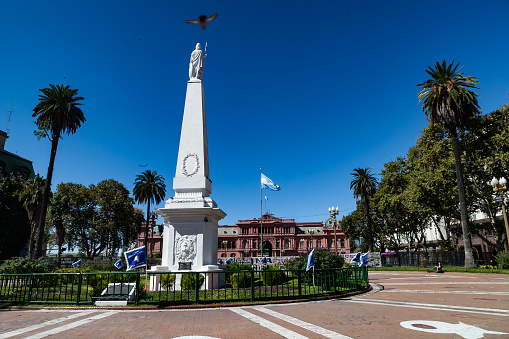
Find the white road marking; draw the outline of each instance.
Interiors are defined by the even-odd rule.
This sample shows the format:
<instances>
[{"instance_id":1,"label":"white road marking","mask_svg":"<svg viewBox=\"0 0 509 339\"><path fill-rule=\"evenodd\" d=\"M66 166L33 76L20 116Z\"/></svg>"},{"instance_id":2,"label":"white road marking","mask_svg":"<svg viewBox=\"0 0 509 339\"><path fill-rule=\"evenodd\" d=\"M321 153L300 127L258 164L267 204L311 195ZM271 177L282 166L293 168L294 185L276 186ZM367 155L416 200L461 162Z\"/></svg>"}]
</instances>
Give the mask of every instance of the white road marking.
<instances>
[{"instance_id":1,"label":"white road marking","mask_svg":"<svg viewBox=\"0 0 509 339\"><path fill-rule=\"evenodd\" d=\"M331 331L326 329L301 320L263 307L255 307L254 309L267 314L295 325L318 334L326 338L337 339L351 339L353 338Z\"/></svg>"},{"instance_id":2,"label":"white road marking","mask_svg":"<svg viewBox=\"0 0 509 339\"><path fill-rule=\"evenodd\" d=\"M409 290L389 289L384 289L383 292L386 293L386 292L393 293L424 293L445 294L469 294L490 295L509 295L509 292L489 292L469 291L471 290L465 291L450 291L428 290Z\"/></svg>"},{"instance_id":3,"label":"white road marking","mask_svg":"<svg viewBox=\"0 0 509 339\"><path fill-rule=\"evenodd\" d=\"M425 284L428 285L434 284L435 285L505 285L509 284L509 281L505 282L477 282L473 281L465 282L434 282L424 281L426 282L410 283L393 283L389 282L387 285L421 285Z\"/></svg>"},{"instance_id":4,"label":"white road marking","mask_svg":"<svg viewBox=\"0 0 509 339\"><path fill-rule=\"evenodd\" d=\"M370 304L375 304L387 306L391 306L413 308L429 309L443 311L447 311L467 313L486 314L490 315L505 316L509 316L509 310L469 307L447 305L433 304L412 303L404 302L397 302L388 300L366 299L362 299L358 298L360 299L345 300L345 302L363 303Z\"/></svg>"},{"instance_id":5,"label":"white road marking","mask_svg":"<svg viewBox=\"0 0 509 339\"><path fill-rule=\"evenodd\" d=\"M1 334L0 335L0 339L8 338L14 336L29 332L35 330L45 327L54 325L63 322L76 318L89 315L95 312L91 311L87 311L85 312L81 312L73 314L68 316L47 321L39 324L26 327L21 329L15 330Z\"/></svg>"},{"instance_id":6,"label":"white road marking","mask_svg":"<svg viewBox=\"0 0 509 339\"><path fill-rule=\"evenodd\" d=\"M503 335L508 333L499 332L486 330L479 327L466 324L460 322L457 324L448 323L439 321L417 320L413 320L409 321L404 321L400 323L401 326L408 329L431 333L450 334L456 334L466 339L479 339L484 337L484 334L492 334Z\"/></svg>"},{"instance_id":7,"label":"white road marking","mask_svg":"<svg viewBox=\"0 0 509 339\"><path fill-rule=\"evenodd\" d=\"M238 314L274 332L277 333L286 338L293 339L310 339L296 332L287 329L272 322L248 312L241 308L231 308L230 311Z\"/></svg>"},{"instance_id":8,"label":"white road marking","mask_svg":"<svg viewBox=\"0 0 509 339\"><path fill-rule=\"evenodd\" d=\"M79 326L86 324L95 320L101 319L112 315L118 313L117 311L105 311L97 315L68 324L59 327L43 332L24 338L27 339L38 339L57 334L67 330L73 329Z\"/></svg>"}]
</instances>

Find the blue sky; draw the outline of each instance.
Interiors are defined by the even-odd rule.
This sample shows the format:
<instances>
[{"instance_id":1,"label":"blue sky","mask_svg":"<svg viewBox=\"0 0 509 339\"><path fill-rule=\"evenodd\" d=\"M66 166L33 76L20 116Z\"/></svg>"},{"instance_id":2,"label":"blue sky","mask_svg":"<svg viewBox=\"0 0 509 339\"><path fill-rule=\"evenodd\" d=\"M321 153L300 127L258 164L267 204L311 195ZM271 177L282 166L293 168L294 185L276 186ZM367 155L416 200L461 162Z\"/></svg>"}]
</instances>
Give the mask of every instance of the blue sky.
<instances>
[{"instance_id":1,"label":"blue sky","mask_svg":"<svg viewBox=\"0 0 509 339\"><path fill-rule=\"evenodd\" d=\"M378 175L386 162L405 155L427 123L417 100L418 84L427 79L426 67L444 59L460 61L467 74L479 78L479 103L484 112L491 112L507 102L509 89L508 1L259 1L210 0L206 1L0 1L0 129L6 130L9 110L13 110L6 149L33 161L36 173L46 176L51 142L34 138L32 110L37 103L39 90L51 84L67 84L85 98L82 108L87 120L74 135L64 137L58 147L52 187L61 182L75 182L87 185L111 178L121 181L131 192L136 175L147 169L156 170L167 180L167 199L173 196L172 181L174 177L188 74L189 56L197 42L208 45L203 78L207 116L212 197L228 215L220 224L234 224L237 220L260 217L259 167L283 189L278 192L268 192L267 209L277 216L303 222L327 220L329 205L339 206L341 216L355 210L355 200L349 186L352 170L358 167L371 167ZM220 16L204 30L183 20L214 13Z\"/></svg>"}]
</instances>

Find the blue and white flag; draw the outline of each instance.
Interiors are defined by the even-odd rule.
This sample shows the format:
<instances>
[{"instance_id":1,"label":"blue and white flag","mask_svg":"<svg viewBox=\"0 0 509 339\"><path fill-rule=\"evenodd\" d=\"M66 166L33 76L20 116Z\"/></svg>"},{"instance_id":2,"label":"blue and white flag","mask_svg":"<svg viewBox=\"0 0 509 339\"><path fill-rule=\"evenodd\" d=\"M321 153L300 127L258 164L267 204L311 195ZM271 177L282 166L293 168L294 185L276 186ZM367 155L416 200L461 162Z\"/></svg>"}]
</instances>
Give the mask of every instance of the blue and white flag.
<instances>
[{"instance_id":1,"label":"blue and white flag","mask_svg":"<svg viewBox=\"0 0 509 339\"><path fill-rule=\"evenodd\" d=\"M230 258L229 258L226 260L226 264L231 264L232 260L231 256Z\"/></svg>"},{"instance_id":2,"label":"blue and white flag","mask_svg":"<svg viewBox=\"0 0 509 339\"><path fill-rule=\"evenodd\" d=\"M355 257L352 260L351 258L351 262L354 262L359 263L361 258L362 253L361 252L357 252Z\"/></svg>"},{"instance_id":3,"label":"blue and white flag","mask_svg":"<svg viewBox=\"0 0 509 339\"><path fill-rule=\"evenodd\" d=\"M141 246L143 247L140 247L124 253L125 258L127 263L127 271L134 269L141 266L146 266L146 253L145 246Z\"/></svg>"},{"instance_id":4,"label":"blue and white flag","mask_svg":"<svg viewBox=\"0 0 509 339\"><path fill-rule=\"evenodd\" d=\"M309 254L307 258L306 272L312 267L314 267L314 248Z\"/></svg>"},{"instance_id":5,"label":"blue and white flag","mask_svg":"<svg viewBox=\"0 0 509 339\"><path fill-rule=\"evenodd\" d=\"M366 253L360 256L359 268L360 267L367 266L368 256L369 252L367 253Z\"/></svg>"},{"instance_id":6,"label":"blue and white flag","mask_svg":"<svg viewBox=\"0 0 509 339\"><path fill-rule=\"evenodd\" d=\"M114 265L117 269L121 269L122 267L122 262L120 258L119 260L114 263Z\"/></svg>"},{"instance_id":7,"label":"blue and white flag","mask_svg":"<svg viewBox=\"0 0 509 339\"><path fill-rule=\"evenodd\" d=\"M81 265L82 262L80 258L79 260L73 263L72 262L72 267L75 268L78 266L82 266Z\"/></svg>"},{"instance_id":8,"label":"blue and white flag","mask_svg":"<svg viewBox=\"0 0 509 339\"><path fill-rule=\"evenodd\" d=\"M274 183L271 179L267 177L263 174L261 174L261 185L262 189L266 188L274 191L278 191L280 190L280 186L275 184Z\"/></svg>"}]
</instances>

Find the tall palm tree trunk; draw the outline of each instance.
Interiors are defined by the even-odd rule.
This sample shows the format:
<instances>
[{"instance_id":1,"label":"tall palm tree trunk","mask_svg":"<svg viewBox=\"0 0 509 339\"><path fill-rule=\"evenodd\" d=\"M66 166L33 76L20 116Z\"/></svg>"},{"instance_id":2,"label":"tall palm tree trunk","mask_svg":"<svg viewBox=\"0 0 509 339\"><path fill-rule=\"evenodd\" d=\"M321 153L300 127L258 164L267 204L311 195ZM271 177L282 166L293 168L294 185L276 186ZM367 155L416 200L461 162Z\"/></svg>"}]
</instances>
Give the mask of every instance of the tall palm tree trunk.
<instances>
[{"instance_id":1,"label":"tall palm tree trunk","mask_svg":"<svg viewBox=\"0 0 509 339\"><path fill-rule=\"evenodd\" d=\"M468 216L466 200L465 187L463 177L463 171L461 161L460 149L459 144L459 140L457 132L454 129L451 134L452 145L455 161L456 172L458 191L460 212L461 218L461 226L463 235L463 239L465 254L465 266L466 268L475 266L470 235L468 223Z\"/></svg>"},{"instance_id":2,"label":"tall palm tree trunk","mask_svg":"<svg viewBox=\"0 0 509 339\"><path fill-rule=\"evenodd\" d=\"M149 227L150 213L150 200L148 200L147 207L147 219L146 226L144 234L144 242L145 250L146 256L148 252L147 249L147 243Z\"/></svg>"},{"instance_id":3,"label":"tall palm tree trunk","mask_svg":"<svg viewBox=\"0 0 509 339\"><path fill-rule=\"evenodd\" d=\"M366 195L364 198L366 212L367 224L368 230L369 244L370 248L370 252L374 252L373 245L372 226L371 218L370 216L369 199Z\"/></svg>"},{"instance_id":4,"label":"tall palm tree trunk","mask_svg":"<svg viewBox=\"0 0 509 339\"><path fill-rule=\"evenodd\" d=\"M60 135L52 135L52 143L49 163L46 181L43 194L43 198L41 206L41 211L38 225L36 246L35 257L38 258L42 256L42 247L45 225L46 216L47 212L51 190L51 184L54 165L59 139Z\"/></svg>"}]
</instances>

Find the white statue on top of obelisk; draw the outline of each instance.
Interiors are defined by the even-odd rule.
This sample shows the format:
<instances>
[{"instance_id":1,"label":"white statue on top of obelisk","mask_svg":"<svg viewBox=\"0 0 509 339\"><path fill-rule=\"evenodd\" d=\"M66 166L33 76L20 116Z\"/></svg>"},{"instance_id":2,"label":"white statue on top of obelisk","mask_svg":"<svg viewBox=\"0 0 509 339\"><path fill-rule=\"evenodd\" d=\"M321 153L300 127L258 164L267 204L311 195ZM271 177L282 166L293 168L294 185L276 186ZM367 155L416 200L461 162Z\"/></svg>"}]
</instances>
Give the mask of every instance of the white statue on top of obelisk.
<instances>
[{"instance_id":1,"label":"white statue on top of obelisk","mask_svg":"<svg viewBox=\"0 0 509 339\"><path fill-rule=\"evenodd\" d=\"M189 77L191 81L197 81L201 80L203 75L204 61L207 55L205 46L205 54L201 49L201 44L197 42L195 50L192 53L190 58L189 69Z\"/></svg>"}]
</instances>

